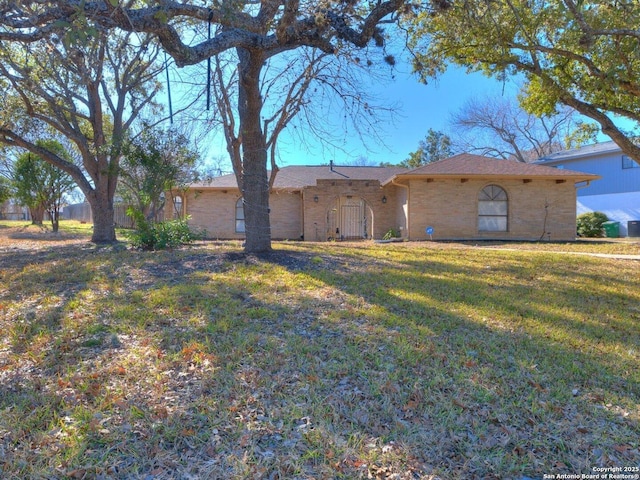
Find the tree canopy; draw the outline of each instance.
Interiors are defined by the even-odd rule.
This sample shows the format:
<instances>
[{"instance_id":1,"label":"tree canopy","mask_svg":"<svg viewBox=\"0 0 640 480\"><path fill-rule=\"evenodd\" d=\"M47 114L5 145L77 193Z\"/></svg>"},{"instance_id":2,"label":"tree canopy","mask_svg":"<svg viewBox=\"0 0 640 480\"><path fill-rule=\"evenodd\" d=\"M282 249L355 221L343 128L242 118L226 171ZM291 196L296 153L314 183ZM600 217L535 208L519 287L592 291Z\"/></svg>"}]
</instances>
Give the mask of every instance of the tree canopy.
<instances>
[{"instance_id":1,"label":"tree canopy","mask_svg":"<svg viewBox=\"0 0 640 480\"><path fill-rule=\"evenodd\" d=\"M277 0L216 2L206 6L194 1L175 2L167 1L152 4L122 3L108 0L60 2L38 0L10 3L1 22L4 26L0 31L0 40L27 42L45 38L55 29L90 19L103 28L119 28L123 30L153 34L178 66L193 65L225 52L232 52L236 56L238 85L236 110L238 115L237 135L230 137L229 148L241 153L242 164L235 162L234 167L244 199L246 234L245 250L255 252L270 250L269 183L267 176L268 142L265 135L262 114L264 99L260 88L263 69L267 61L286 52L309 49L332 55L346 55L354 48L366 48L372 39L377 46L384 45L383 25L395 21L406 9L404 1L350 2L336 1L306 2ZM199 26L214 25L213 34L200 39L194 37L193 31L184 26Z\"/></svg>"},{"instance_id":2,"label":"tree canopy","mask_svg":"<svg viewBox=\"0 0 640 480\"><path fill-rule=\"evenodd\" d=\"M68 193L76 186L71 176L50 163L46 162L39 157L27 152L20 155L15 162L13 175L14 193L16 198L30 209L33 223L42 224L44 211L48 213L54 233L58 231L59 223L59 215L64 195ZM58 157L70 162L71 158L60 143L54 140L37 140L36 145L54 154Z\"/></svg>"},{"instance_id":3,"label":"tree canopy","mask_svg":"<svg viewBox=\"0 0 640 480\"><path fill-rule=\"evenodd\" d=\"M450 124L455 133L454 142L457 150L507 159L514 159L521 162L531 162L551 153L558 151L577 147L594 139L597 128L595 124L585 122L578 118L577 111L563 105L555 114L539 116L527 112L522 109L515 98L496 97L470 98L457 112L452 113Z\"/></svg>"},{"instance_id":4,"label":"tree canopy","mask_svg":"<svg viewBox=\"0 0 640 480\"><path fill-rule=\"evenodd\" d=\"M11 198L12 194L12 190L10 181L6 178L0 175L0 205L7 201L7 200Z\"/></svg>"},{"instance_id":5,"label":"tree canopy","mask_svg":"<svg viewBox=\"0 0 640 480\"><path fill-rule=\"evenodd\" d=\"M153 221L157 212L163 208L163 194L177 188L195 181L197 174L195 168L198 155L191 147L188 138L174 129L165 130L160 128L144 124L140 135L125 143L123 150L124 157L121 162L120 183L119 191L124 200L134 204L139 211L146 217L147 221Z\"/></svg>"},{"instance_id":6,"label":"tree canopy","mask_svg":"<svg viewBox=\"0 0 640 480\"><path fill-rule=\"evenodd\" d=\"M81 189L92 208L94 223L92 240L96 242L114 242L113 200L116 188L123 141L139 113L151 103L159 87L154 78L161 68L154 62L158 52L148 36L119 31L110 32L91 22L66 31L57 24L28 29L29 34L21 34L7 25L29 21L13 14L9 5L0 20L7 23L0 29L0 143L28 151L69 174ZM36 139L52 135L63 137L71 143L80 158L78 162L63 158L37 143ZM13 6L23 8L36 19L43 7L25 2ZM29 41L23 42L25 35Z\"/></svg>"},{"instance_id":7,"label":"tree canopy","mask_svg":"<svg viewBox=\"0 0 640 480\"><path fill-rule=\"evenodd\" d=\"M566 105L598 123L603 133L609 135L631 158L640 159L640 148L633 141L634 133L626 131L618 120L626 120L636 129L640 120L640 57L636 54L640 48L640 3L628 0L434 0L435 12L420 14L413 23L411 34L415 57L414 67L425 80L442 72L450 62L502 79L509 75L523 75L527 82L522 104L530 112L540 115L554 112L558 104Z\"/></svg>"},{"instance_id":8,"label":"tree canopy","mask_svg":"<svg viewBox=\"0 0 640 480\"><path fill-rule=\"evenodd\" d=\"M400 165L410 168L416 168L423 165L447 158L453 155L454 151L450 137L444 133L430 128L424 139L419 142L419 147L416 151L409 153L409 158L403 161Z\"/></svg>"}]
</instances>

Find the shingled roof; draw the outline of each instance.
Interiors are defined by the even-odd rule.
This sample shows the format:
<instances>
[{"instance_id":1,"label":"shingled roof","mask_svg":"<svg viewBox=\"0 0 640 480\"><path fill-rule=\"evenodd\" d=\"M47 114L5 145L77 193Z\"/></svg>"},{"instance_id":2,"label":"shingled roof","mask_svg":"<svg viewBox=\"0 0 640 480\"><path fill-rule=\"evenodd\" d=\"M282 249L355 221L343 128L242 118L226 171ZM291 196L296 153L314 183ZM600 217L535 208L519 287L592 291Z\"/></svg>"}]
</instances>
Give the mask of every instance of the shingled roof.
<instances>
[{"instance_id":1,"label":"shingled roof","mask_svg":"<svg viewBox=\"0 0 640 480\"><path fill-rule=\"evenodd\" d=\"M318 180L376 180L384 183L395 175L409 171L405 168L399 167L380 167L323 165L325 166L287 166L280 169L277 173L273 189L287 189L292 190L301 189L308 186L315 186ZM232 174L214 178L209 182L204 182L191 185L191 188L218 189L230 189L237 188L236 176Z\"/></svg>"},{"instance_id":2,"label":"shingled roof","mask_svg":"<svg viewBox=\"0 0 640 480\"><path fill-rule=\"evenodd\" d=\"M315 186L318 180L378 180L383 186L394 180L400 181L416 177L465 178L481 177L502 178L534 178L563 179L578 182L599 179L598 175L534 164L530 164L509 160L503 160L464 153L411 170L401 167L381 167L325 165L321 166L288 166L281 168L276 176L274 190L299 190L309 186ZM193 183L190 188L205 189L237 189L236 175L231 174L213 178L210 182Z\"/></svg>"},{"instance_id":3,"label":"shingled roof","mask_svg":"<svg viewBox=\"0 0 640 480\"><path fill-rule=\"evenodd\" d=\"M466 177L470 178L486 177L497 178L501 177L564 179L578 182L596 179L600 176L586 173L533 164L524 163L512 160L504 160L464 153L442 160L428 164L408 172L397 174L394 178L398 180L416 177Z\"/></svg>"}]
</instances>

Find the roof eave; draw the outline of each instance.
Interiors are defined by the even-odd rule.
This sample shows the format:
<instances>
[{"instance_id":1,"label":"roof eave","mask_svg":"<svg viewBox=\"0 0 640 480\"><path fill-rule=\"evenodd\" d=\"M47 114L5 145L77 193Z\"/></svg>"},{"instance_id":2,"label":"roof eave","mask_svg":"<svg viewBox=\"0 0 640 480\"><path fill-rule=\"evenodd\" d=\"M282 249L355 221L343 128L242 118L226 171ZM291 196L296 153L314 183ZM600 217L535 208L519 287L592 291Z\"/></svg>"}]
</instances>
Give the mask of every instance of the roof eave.
<instances>
[{"instance_id":1,"label":"roof eave","mask_svg":"<svg viewBox=\"0 0 640 480\"><path fill-rule=\"evenodd\" d=\"M194 185L192 184L187 187L188 190L199 190L218 191L239 190L237 186L223 186L201 185ZM270 191L277 192L298 192L302 190L307 187L292 186L290 187L282 187L274 186ZM178 188L173 190L179 190Z\"/></svg>"},{"instance_id":2,"label":"roof eave","mask_svg":"<svg viewBox=\"0 0 640 480\"><path fill-rule=\"evenodd\" d=\"M623 154L622 150L617 146L609 149L591 152L581 153L574 153L562 156L555 158L543 157L533 163L535 164L544 165L566 161L570 161L588 159L592 158L597 157L614 154Z\"/></svg>"},{"instance_id":3,"label":"roof eave","mask_svg":"<svg viewBox=\"0 0 640 480\"><path fill-rule=\"evenodd\" d=\"M395 176L384 184L394 181L399 182L410 180L422 180L431 178L444 179L486 179L493 180L497 179L522 180L528 179L537 180L562 180L579 182L591 180L598 180L602 176L594 174L574 175L533 175L519 174L515 175L503 174L409 174Z\"/></svg>"}]
</instances>

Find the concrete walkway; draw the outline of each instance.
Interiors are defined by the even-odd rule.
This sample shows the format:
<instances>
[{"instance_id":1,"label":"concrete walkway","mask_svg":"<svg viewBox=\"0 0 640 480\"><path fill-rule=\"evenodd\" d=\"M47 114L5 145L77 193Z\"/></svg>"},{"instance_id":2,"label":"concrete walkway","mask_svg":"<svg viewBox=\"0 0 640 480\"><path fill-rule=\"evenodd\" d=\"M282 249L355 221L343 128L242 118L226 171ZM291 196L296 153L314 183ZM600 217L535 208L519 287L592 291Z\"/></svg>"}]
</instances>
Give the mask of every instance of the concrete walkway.
<instances>
[{"instance_id":1,"label":"concrete walkway","mask_svg":"<svg viewBox=\"0 0 640 480\"><path fill-rule=\"evenodd\" d=\"M640 255L616 254L595 253L583 252L559 252L557 253L576 255L583 255L596 257L616 259L627 260L640 260Z\"/></svg>"},{"instance_id":2,"label":"concrete walkway","mask_svg":"<svg viewBox=\"0 0 640 480\"><path fill-rule=\"evenodd\" d=\"M627 260L633 260L640 261L640 255L620 254L610 254L602 253L582 252L562 251L548 250L536 250L520 249L504 247L481 247L479 248L490 250L517 251L521 252L542 253L552 253L564 255L579 255L612 259Z\"/></svg>"}]
</instances>

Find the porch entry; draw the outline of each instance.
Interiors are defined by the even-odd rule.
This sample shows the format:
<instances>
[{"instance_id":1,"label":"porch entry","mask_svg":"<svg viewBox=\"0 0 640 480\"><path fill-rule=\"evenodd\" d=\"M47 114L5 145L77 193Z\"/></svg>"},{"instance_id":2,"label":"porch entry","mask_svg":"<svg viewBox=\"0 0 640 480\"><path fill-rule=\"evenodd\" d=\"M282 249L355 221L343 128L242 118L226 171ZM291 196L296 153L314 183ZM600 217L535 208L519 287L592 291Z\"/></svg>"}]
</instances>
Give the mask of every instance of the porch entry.
<instances>
[{"instance_id":1,"label":"porch entry","mask_svg":"<svg viewBox=\"0 0 640 480\"><path fill-rule=\"evenodd\" d=\"M328 233L327 238L330 240L343 240L364 239L371 238L372 213L370 208L362 198L351 196L342 196L337 198L333 206L329 210L327 216Z\"/></svg>"}]
</instances>

